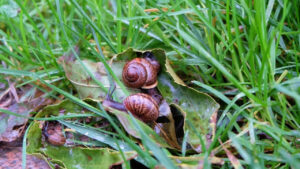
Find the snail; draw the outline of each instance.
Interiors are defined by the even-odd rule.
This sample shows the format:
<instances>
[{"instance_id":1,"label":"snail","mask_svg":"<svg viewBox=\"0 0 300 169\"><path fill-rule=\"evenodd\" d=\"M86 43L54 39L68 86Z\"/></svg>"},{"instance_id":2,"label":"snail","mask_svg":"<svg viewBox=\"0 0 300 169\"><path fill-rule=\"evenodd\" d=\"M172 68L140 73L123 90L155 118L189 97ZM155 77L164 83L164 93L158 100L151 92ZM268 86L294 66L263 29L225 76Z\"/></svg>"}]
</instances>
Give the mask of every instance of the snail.
<instances>
[{"instance_id":1,"label":"snail","mask_svg":"<svg viewBox=\"0 0 300 169\"><path fill-rule=\"evenodd\" d=\"M157 102L150 96L146 94L142 93L138 93L138 94L131 95L126 98L123 103L126 109L127 110L131 112L132 114L146 123L156 121L157 117L158 119L159 112L159 108Z\"/></svg>"},{"instance_id":2,"label":"snail","mask_svg":"<svg viewBox=\"0 0 300 169\"><path fill-rule=\"evenodd\" d=\"M150 123L156 121L159 115L159 105L161 101L161 95L159 95L157 90L155 89L148 89L152 92L147 92L151 94L152 95L150 95L143 93L139 93L128 96L125 100L121 103L116 102L109 98L103 101L103 105L106 107L110 107L118 110L127 112L128 111L132 113L135 117L141 120L146 123Z\"/></svg>"},{"instance_id":3,"label":"snail","mask_svg":"<svg viewBox=\"0 0 300 169\"><path fill-rule=\"evenodd\" d=\"M154 56L149 52L146 52L145 57L143 58L136 58L126 63L123 69L122 73L122 77L123 81L127 87L136 88L141 88L148 89L156 87L157 83L157 75L159 71L160 67L160 66L159 62L155 60Z\"/></svg>"},{"instance_id":4,"label":"snail","mask_svg":"<svg viewBox=\"0 0 300 169\"><path fill-rule=\"evenodd\" d=\"M43 128L43 133L47 141L51 144L56 146L60 146L65 144L66 140L62 132L61 125L57 125L56 123L51 123L50 127L49 124L49 122L46 122L46 126L45 124Z\"/></svg>"},{"instance_id":5,"label":"snail","mask_svg":"<svg viewBox=\"0 0 300 169\"><path fill-rule=\"evenodd\" d=\"M111 86L110 91L107 96L106 100L103 101L103 105L107 107L111 107L118 110L127 112L127 111L131 112L134 116L147 123L154 122L156 121L159 115L159 105L162 99L162 97L159 93L157 89L155 88L157 84L157 75L160 69L160 63L156 60L154 55L150 52L144 52L142 58L136 58L126 63L123 69L122 74L122 78L124 83L127 87L136 88L142 88L143 93L144 92L148 94L141 93L135 94L129 96L121 103L116 102L112 100L112 94L114 91L116 86Z\"/></svg>"}]
</instances>

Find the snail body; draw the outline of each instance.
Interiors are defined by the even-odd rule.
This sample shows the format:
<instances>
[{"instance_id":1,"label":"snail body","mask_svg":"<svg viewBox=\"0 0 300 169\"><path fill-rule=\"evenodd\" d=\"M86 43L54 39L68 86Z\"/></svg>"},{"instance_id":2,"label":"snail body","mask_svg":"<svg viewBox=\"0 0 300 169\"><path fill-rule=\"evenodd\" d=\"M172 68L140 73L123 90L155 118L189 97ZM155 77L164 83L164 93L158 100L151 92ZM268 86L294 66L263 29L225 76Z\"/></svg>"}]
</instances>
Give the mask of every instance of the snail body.
<instances>
[{"instance_id":1,"label":"snail body","mask_svg":"<svg viewBox=\"0 0 300 169\"><path fill-rule=\"evenodd\" d=\"M156 87L157 83L157 74L159 70L160 66L158 62L155 60L148 58L136 58L126 63L123 69L122 76L123 81L127 87L136 88L142 88L147 89Z\"/></svg>"},{"instance_id":2,"label":"snail body","mask_svg":"<svg viewBox=\"0 0 300 169\"><path fill-rule=\"evenodd\" d=\"M157 102L150 96L146 94L142 93L138 93L138 94L131 95L126 98L123 103L126 109L127 110L131 112L132 114L146 123L156 121L159 115L159 108Z\"/></svg>"}]
</instances>

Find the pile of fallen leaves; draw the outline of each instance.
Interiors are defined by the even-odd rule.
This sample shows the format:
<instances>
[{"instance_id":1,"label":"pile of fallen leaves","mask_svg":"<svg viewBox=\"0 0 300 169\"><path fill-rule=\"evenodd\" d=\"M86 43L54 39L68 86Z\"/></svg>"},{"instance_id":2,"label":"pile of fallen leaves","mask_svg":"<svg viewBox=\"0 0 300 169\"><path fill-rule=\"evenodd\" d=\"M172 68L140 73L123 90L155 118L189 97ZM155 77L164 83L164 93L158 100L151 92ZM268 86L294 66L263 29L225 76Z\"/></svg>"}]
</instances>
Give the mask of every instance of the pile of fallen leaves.
<instances>
[{"instance_id":1,"label":"pile of fallen leaves","mask_svg":"<svg viewBox=\"0 0 300 169\"><path fill-rule=\"evenodd\" d=\"M41 91L30 85L26 84L16 88L17 82L13 82L8 78L6 78L7 83L0 83L0 108L8 110L18 115L16 116L3 113L0 114L0 142L4 142L8 143L16 141L23 133L27 123L28 119L23 117L29 117L31 112L35 112L39 110L43 107L47 105L51 104L55 101L53 99L49 99L44 92Z\"/></svg>"}]
</instances>

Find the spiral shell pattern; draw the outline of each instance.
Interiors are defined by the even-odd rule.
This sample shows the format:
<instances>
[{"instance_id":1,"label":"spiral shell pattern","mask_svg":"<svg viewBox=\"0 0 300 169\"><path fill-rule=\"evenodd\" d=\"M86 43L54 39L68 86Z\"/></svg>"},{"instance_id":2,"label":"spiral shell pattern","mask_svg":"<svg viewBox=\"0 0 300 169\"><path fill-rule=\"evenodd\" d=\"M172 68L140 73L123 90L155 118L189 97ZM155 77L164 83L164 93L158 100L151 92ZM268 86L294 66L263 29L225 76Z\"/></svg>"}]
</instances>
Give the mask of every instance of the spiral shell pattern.
<instances>
[{"instance_id":1,"label":"spiral shell pattern","mask_svg":"<svg viewBox=\"0 0 300 169\"><path fill-rule=\"evenodd\" d=\"M155 67L147 60L143 58L136 58L126 63L123 69L122 75L123 81L124 82L126 86L134 88L151 88L156 86L157 82L157 71Z\"/></svg>"},{"instance_id":2,"label":"spiral shell pattern","mask_svg":"<svg viewBox=\"0 0 300 169\"><path fill-rule=\"evenodd\" d=\"M155 100L150 96L146 94L140 93L132 95L131 95L126 98L123 103L127 110L131 112L132 114L146 123L156 121L159 115L159 108Z\"/></svg>"}]
</instances>

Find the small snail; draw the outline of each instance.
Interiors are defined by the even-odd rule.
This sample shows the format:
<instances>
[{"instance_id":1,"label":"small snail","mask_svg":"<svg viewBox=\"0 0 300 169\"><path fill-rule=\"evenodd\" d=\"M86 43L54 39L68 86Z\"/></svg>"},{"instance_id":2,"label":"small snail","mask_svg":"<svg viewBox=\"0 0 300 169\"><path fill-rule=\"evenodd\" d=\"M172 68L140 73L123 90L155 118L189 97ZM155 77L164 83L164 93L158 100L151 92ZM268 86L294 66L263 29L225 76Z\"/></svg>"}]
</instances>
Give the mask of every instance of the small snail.
<instances>
[{"instance_id":1,"label":"small snail","mask_svg":"<svg viewBox=\"0 0 300 169\"><path fill-rule=\"evenodd\" d=\"M159 105L161 101L161 96L155 92L159 92L155 89L149 89L150 91L154 91L152 95L141 93L134 94L129 96L121 103L116 102L109 98L103 101L103 105L107 107L109 107L122 111L129 111L136 117L146 123L150 123L156 121L159 115Z\"/></svg>"},{"instance_id":2,"label":"small snail","mask_svg":"<svg viewBox=\"0 0 300 169\"><path fill-rule=\"evenodd\" d=\"M47 141L51 144L57 146L61 146L65 144L66 140L66 139L63 134L62 131L61 125L55 123L51 123L49 127L49 122L46 122L46 124L43 129L43 133Z\"/></svg>"},{"instance_id":3,"label":"small snail","mask_svg":"<svg viewBox=\"0 0 300 169\"><path fill-rule=\"evenodd\" d=\"M150 96L146 94L142 93L138 93L138 94L131 95L126 98L123 103L126 109L132 113L132 114L146 123L156 121L157 117L158 119L159 112L159 108L157 102Z\"/></svg>"},{"instance_id":4,"label":"small snail","mask_svg":"<svg viewBox=\"0 0 300 169\"><path fill-rule=\"evenodd\" d=\"M146 52L149 53L143 58L136 58L126 63L123 69L122 75L123 81L127 87L136 88L142 88L147 89L156 87L157 83L157 72L158 74L160 68L160 64L154 58L150 52Z\"/></svg>"}]
</instances>

